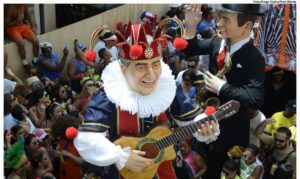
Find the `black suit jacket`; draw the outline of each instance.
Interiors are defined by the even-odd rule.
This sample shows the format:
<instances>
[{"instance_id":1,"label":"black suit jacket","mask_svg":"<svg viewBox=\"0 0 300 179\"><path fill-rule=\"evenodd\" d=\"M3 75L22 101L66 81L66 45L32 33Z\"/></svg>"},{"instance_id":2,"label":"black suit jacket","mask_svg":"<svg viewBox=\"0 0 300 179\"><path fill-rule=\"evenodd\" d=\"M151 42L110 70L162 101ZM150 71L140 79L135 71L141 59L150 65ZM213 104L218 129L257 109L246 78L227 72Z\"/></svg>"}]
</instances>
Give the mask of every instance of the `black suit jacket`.
<instances>
[{"instance_id":1,"label":"black suit jacket","mask_svg":"<svg viewBox=\"0 0 300 179\"><path fill-rule=\"evenodd\" d=\"M220 129L221 133L217 140L213 143L217 150L226 151L231 147L235 145L240 145L246 147L249 143L249 134L250 122L248 113L248 109L259 109L263 102L264 92L264 66L265 68L264 58L256 47L249 41L249 42L244 45L231 56L232 60L232 69L226 74L225 74L227 81L222 87L219 93L221 104L233 99L239 101L241 105L239 112L231 117L220 122ZM209 54L210 58L210 64L209 69L212 73L216 74L216 63L219 50L220 49L221 39L215 36L213 38L200 41L195 38L187 41L189 42L188 47L184 50L182 52L189 56Z\"/></svg>"}]
</instances>

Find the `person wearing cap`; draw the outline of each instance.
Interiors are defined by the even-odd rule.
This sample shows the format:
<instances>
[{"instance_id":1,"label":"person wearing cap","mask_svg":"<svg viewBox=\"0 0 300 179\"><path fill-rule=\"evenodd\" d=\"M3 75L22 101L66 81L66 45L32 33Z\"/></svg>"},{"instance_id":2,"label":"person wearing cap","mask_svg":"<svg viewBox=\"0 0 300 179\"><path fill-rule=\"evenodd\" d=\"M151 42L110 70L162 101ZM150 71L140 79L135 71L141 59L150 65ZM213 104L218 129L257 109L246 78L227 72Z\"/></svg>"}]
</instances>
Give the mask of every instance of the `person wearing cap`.
<instances>
[{"instance_id":1,"label":"person wearing cap","mask_svg":"<svg viewBox=\"0 0 300 179\"><path fill-rule=\"evenodd\" d=\"M39 48L39 41L37 37L36 36L37 31L37 27L33 20L26 4L6 4L4 8L5 9L4 20L4 26L5 30L4 30L10 39L16 43L18 47L18 51L21 58L23 64L26 70L29 70L30 62L26 59L25 40L23 39L26 39L32 43L33 51L33 62L36 62L38 60Z\"/></svg>"},{"instance_id":2,"label":"person wearing cap","mask_svg":"<svg viewBox=\"0 0 300 179\"><path fill-rule=\"evenodd\" d=\"M52 50L52 44L48 42L42 42L40 43L41 51L42 52L40 55L38 59L37 64L40 68L41 69L40 74L41 78L43 77L47 77L52 81L57 79L61 76L61 72L64 68L67 57L69 53L68 49L65 47L63 50L63 56L61 61L58 60L58 55L54 52Z\"/></svg>"},{"instance_id":3,"label":"person wearing cap","mask_svg":"<svg viewBox=\"0 0 300 179\"><path fill-rule=\"evenodd\" d=\"M153 13L146 11L144 11L140 16L141 21L145 22L143 23L148 23L152 29L153 28L155 27L158 16L153 14Z\"/></svg>"},{"instance_id":4,"label":"person wearing cap","mask_svg":"<svg viewBox=\"0 0 300 179\"><path fill-rule=\"evenodd\" d=\"M177 18L176 14L179 9L181 6L181 4L169 4L170 9L166 14L167 17L173 18Z\"/></svg>"},{"instance_id":5,"label":"person wearing cap","mask_svg":"<svg viewBox=\"0 0 300 179\"><path fill-rule=\"evenodd\" d=\"M161 47L166 43L160 40L161 34L152 33L144 24L134 24L127 27L128 34L126 43L120 44L120 49L123 52L121 58L108 64L102 73L101 78L103 82L104 90L95 94L89 103L84 120L78 129L78 133L74 139L74 144L80 155L86 161L97 166L111 166L107 178L119 178L118 170L126 168L136 172L141 171L148 166L153 165L154 159L144 158L145 152L126 147L122 148L111 142L122 136L129 135L136 136L145 134L151 130L156 124L167 124L168 117L165 112L171 105L175 96L176 90L176 84L170 68L162 61L162 54ZM218 133L216 122L207 122L199 132L194 132L198 140L209 142L214 141L217 137ZM162 179L167 179L176 178L171 161L165 161L159 165L156 176ZM186 104L185 111L181 111L174 115L180 116L186 113L192 114L185 118L191 121L201 112L199 108L196 108L190 104Z\"/></svg>"},{"instance_id":6,"label":"person wearing cap","mask_svg":"<svg viewBox=\"0 0 300 179\"><path fill-rule=\"evenodd\" d=\"M121 21L117 23L116 26L116 30L120 31L121 33L121 34L125 35L125 32L127 24L125 24L125 23Z\"/></svg>"},{"instance_id":7,"label":"person wearing cap","mask_svg":"<svg viewBox=\"0 0 300 179\"><path fill-rule=\"evenodd\" d=\"M220 127L221 133L217 140L213 143L208 166L208 178L220 178L222 166L227 159L226 153L231 147L236 145L246 147L249 143L250 116L248 116L248 109L258 110L262 104L264 96L264 58L256 47L251 43L250 38L252 29L257 16L262 15L261 9L259 4L222 4L218 7L219 11L217 22L217 29L218 35L206 40L198 41L195 35L197 30L197 26L201 19L201 5L190 5L186 10L186 30L185 37L188 41L188 47L182 51L188 56L210 54L209 70L205 75L205 87L211 92L218 95L221 104L232 99L239 101L241 105L237 114L220 122ZM225 68L228 72L225 75L227 81L216 76L217 72Z\"/></svg>"},{"instance_id":8,"label":"person wearing cap","mask_svg":"<svg viewBox=\"0 0 300 179\"><path fill-rule=\"evenodd\" d=\"M88 70L88 66L86 65L85 60L81 54L86 50L86 47L75 40L74 43L74 45L75 57L71 59L70 60L67 66L67 72L69 80L71 80L71 89L77 93L81 91L82 88L81 87L80 82L83 78Z\"/></svg>"},{"instance_id":9,"label":"person wearing cap","mask_svg":"<svg viewBox=\"0 0 300 179\"><path fill-rule=\"evenodd\" d=\"M110 60L111 62L118 59L118 50L116 46L115 47L117 40L118 40L116 35L113 33L109 31L107 33L106 31L102 37L99 37L100 39L96 44L94 48L93 49L94 53L95 51L97 55L96 59L96 63L100 61L100 58L98 54L98 51L104 47L109 50L112 56Z\"/></svg>"},{"instance_id":10,"label":"person wearing cap","mask_svg":"<svg viewBox=\"0 0 300 179\"><path fill-rule=\"evenodd\" d=\"M289 100L287 103L284 111L278 112L272 115L272 117L275 121L274 123L267 125L268 132L273 135L277 128L282 127L286 127L288 128L293 126L296 125L296 100Z\"/></svg>"}]
</instances>

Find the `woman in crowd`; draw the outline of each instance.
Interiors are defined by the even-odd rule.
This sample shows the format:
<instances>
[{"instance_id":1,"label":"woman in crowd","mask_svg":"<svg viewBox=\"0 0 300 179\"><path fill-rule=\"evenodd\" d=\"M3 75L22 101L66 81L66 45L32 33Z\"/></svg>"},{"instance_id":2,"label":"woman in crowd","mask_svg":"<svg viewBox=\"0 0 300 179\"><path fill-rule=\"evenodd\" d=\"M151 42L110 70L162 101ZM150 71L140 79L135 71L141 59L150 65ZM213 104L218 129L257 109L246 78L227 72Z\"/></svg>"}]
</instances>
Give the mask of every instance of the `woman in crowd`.
<instances>
[{"instance_id":1,"label":"woman in crowd","mask_svg":"<svg viewBox=\"0 0 300 179\"><path fill-rule=\"evenodd\" d=\"M41 127L43 122L46 118L46 109L47 107L50 103L50 101L48 93L43 89L39 89L39 90L32 92L31 97L31 101L30 99L31 106L29 109L29 115L32 120L32 121L37 128Z\"/></svg>"},{"instance_id":2,"label":"woman in crowd","mask_svg":"<svg viewBox=\"0 0 300 179\"><path fill-rule=\"evenodd\" d=\"M81 87L80 82L83 78L85 74L88 70L88 66L85 64L84 57L82 54L87 49L81 44L80 44L76 41L74 41L74 47L75 57L71 59L70 60L67 67L68 77L71 81L71 89L77 93L81 91Z\"/></svg>"},{"instance_id":3,"label":"woman in crowd","mask_svg":"<svg viewBox=\"0 0 300 179\"><path fill-rule=\"evenodd\" d=\"M68 85L57 84L53 89L51 93L51 98L53 102L56 102L60 104L64 110L67 104L72 104L73 102L73 95L71 90Z\"/></svg>"},{"instance_id":4,"label":"woman in crowd","mask_svg":"<svg viewBox=\"0 0 300 179\"><path fill-rule=\"evenodd\" d=\"M191 70L187 70L183 73L182 77L183 81L181 84L177 84L177 90L176 95L180 95L182 100L185 102L183 103L191 101L194 96L196 95L196 91L194 85L193 87L194 81L194 74Z\"/></svg>"},{"instance_id":5,"label":"woman in crowd","mask_svg":"<svg viewBox=\"0 0 300 179\"><path fill-rule=\"evenodd\" d=\"M177 154L177 160L180 159L184 160L188 165L190 168L192 172L192 175L194 179L201 179L201 176L203 176L207 169L207 167L203 157L196 152L191 150L191 138L187 136L185 140L180 141L179 146L179 150Z\"/></svg>"},{"instance_id":6,"label":"woman in crowd","mask_svg":"<svg viewBox=\"0 0 300 179\"><path fill-rule=\"evenodd\" d=\"M241 179L238 174L239 170L239 167L236 161L231 159L230 159L228 160L227 160L223 166L221 174L221 179Z\"/></svg>"},{"instance_id":7,"label":"woman in crowd","mask_svg":"<svg viewBox=\"0 0 300 179\"><path fill-rule=\"evenodd\" d=\"M48 128L50 129L54 120L58 120L57 119L64 115L64 111L59 103L55 102L53 103L47 107L46 112L46 119L42 124L42 128Z\"/></svg>"},{"instance_id":8,"label":"woman in crowd","mask_svg":"<svg viewBox=\"0 0 300 179\"><path fill-rule=\"evenodd\" d=\"M83 88L79 95L77 97L73 104L80 112L82 114L84 114L88 104L92 97L96 92L100 90L100 83L95 83L93 80L89 78L83 82Z\"/></svg>"},{"instance_id":9,"label":"woman in crowd","mask_svg":"<svg viewBox=\"0 0 300 179\"><path fill-rule=\"evenodd\" d=\"M53 170L52 164L48 156L42 151L38 151L37 153L33 154L34 155L30 158L31 166L32 166L31 169L32 176L35 178L48 177L53 177L55 176L51 173Z\"/></svg>"},{"instance_id":10,"label":"woman in crowd","mask_svg":"<svg viewBox=\"0 0 300 179\"><path fill-rule=\"evenodd\" d=\"M263 166L259 159L257 157L259 153L258 147L250 143L243 153L243 157L240 160L240 169L241 177L244 178L258 179L262 179L263 173Z\"/></svg>"}]
</instances>

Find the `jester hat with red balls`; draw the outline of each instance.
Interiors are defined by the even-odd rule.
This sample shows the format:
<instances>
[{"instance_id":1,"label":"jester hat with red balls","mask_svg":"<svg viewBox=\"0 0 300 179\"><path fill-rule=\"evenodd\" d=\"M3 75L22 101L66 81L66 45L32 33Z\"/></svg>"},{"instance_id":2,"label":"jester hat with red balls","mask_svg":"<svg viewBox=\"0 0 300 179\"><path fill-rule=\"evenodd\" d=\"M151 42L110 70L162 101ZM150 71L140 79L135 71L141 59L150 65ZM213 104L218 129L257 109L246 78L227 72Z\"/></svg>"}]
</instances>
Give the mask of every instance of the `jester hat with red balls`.
<instances>
[{"instance_id":1,"label":"jester hat with red balls","mask_svg":"<svg viewBox=\"0 0 300 179\"><path fill-rule=\"evenodd\" d=\"M161 21L162 25L158 25L158 27L153 33L149 24L133 24L129 21L125 34L126 41L121 43L117 44L124 52L125 56L120 59L131 61L136 61L151 60L160 59L162 54L162 47L167 45L167 39L165 35L164 37L163 31L166 26L166 21L172 20L174 19L168 19ZM174 47L180 50L185 48L187 46L187 42L181 38L176 38L174 41ZM178 23L181 28L181 35L185 34L184 33L184 29L182 23L177 21L174 22Z\"/></svg>"}]
</instances>

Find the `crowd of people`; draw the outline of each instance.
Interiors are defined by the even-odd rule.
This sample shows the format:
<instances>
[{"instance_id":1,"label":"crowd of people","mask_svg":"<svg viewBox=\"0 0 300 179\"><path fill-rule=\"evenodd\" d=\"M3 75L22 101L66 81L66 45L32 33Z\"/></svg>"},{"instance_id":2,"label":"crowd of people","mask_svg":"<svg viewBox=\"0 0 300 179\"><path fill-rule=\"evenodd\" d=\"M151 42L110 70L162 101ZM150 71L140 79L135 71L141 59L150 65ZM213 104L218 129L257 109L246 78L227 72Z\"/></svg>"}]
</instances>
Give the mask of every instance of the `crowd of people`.
<instances>
[{"instance_id":1,"label":"crowd of people","mask_svg":"<svg viewBox=\"0 0 300 179\"><path fill-rule=\"evenodd\" d=\"M284 79L285 70L276 67L270 71L270 80L265 79L265 58L253 44L252 29L257 17L262 14L258 5L225 4L218 8L207 5L192 5L170 4L170 10L161 17L146 11L141 14L141 23L137 24L118 22L115 27L104 28L99 32L97 42L93 48L94 58L86 56L87 48L79 39L73 39L73 49L64 48L61 52L54 52L52 42L39 42L35 34L36 26L29 13L26 5L10 5L5 6L5 33L16 44L28 77L19 77L6 65L10 54L4 49L5 72L4 76L4 174L7 179L24 178L59 178L64 179L119 178L119 172L126 167L130 171L138 172L156 163L153 159L145 158L145 152L118 146L113 142L121 136L133 135L138 136L145 134L159 124L167 127L174 131L195 122L198 116L205 117L205 108L212 105L215 109L230 100L237 100L241 105L238 113L219 122L205 122L198 131L174 143L175 156L173 160L160 163L154 178L240 179L281 179L296 178L296 95L292 92L286 95L287 85ZM34 58L31 63L26 57L24 39L32 41ZM210 103L209 98L200 98L204 90L210 91L212 96L220 101ZM182 48L175 42L182 37L187 45ZM75 128L76 135L72 137L65 131ZM228 70L220 77L219 72L223 69ZM74 56L70 58L70 50L74 51ZM149 43L149 35L154 40ZM66 68L67 74L61 73ZM227 50L222 57L223 49ZM272 100L276 101L273 107Z\"/></svg>"}]
</instances>

